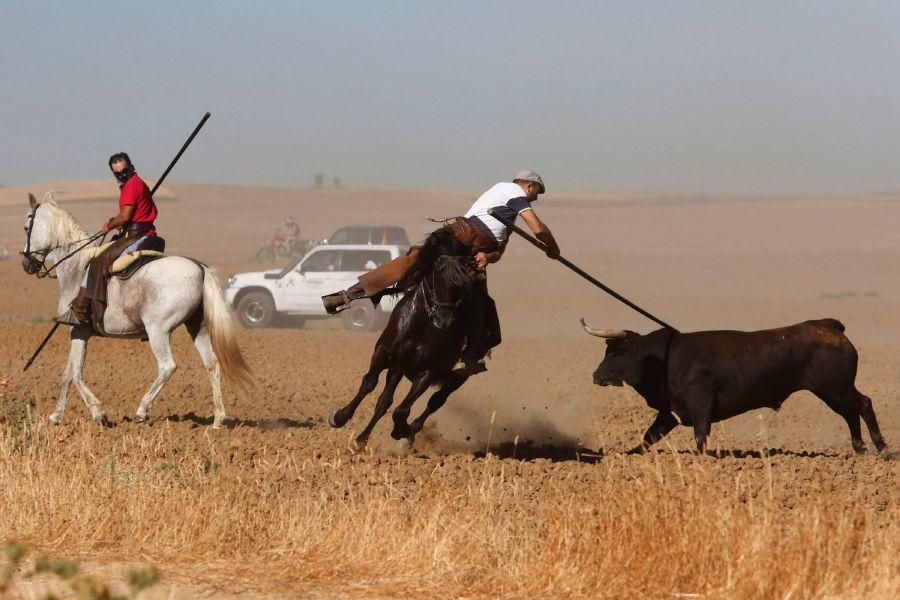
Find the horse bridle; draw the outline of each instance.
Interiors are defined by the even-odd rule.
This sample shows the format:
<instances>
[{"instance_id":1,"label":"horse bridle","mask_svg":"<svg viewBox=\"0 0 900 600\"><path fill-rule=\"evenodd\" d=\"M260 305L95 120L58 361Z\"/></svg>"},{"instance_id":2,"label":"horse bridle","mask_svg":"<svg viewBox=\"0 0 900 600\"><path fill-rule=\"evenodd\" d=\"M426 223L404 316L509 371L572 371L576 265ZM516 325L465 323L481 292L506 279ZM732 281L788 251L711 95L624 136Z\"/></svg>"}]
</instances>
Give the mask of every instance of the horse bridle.
<instances>
[{"instance_id":1,"label":"horse bridle","mask_svg":"<svg viewBox=\"0 0 900 600\"><path fill-rule=\"evenodd\" d=\"M431 320L433 325L438 329L444 331L448 330L453 324L455 312L459 306L469 295L468 291L460 296L456 301L443 301L438 297L435 282L435 269L432 269L431 276L431 287L427 282L427 277L423 277L420 284L423 290L423 300L426 314ZM436 260L445 262L449 260L459 260L461 257L447 256L441 256ZM445 319L440 319L442 310L445 315L449 313L449 317Z\"/></svg>"},{"instance_id":2,"label":"horse bridle","mask_svg":"<svg viewBox=\"0 0 900 600\"><path fill-rule=\"evenodd\" d=\"M26 250L20 253L23 257L29 261L30 267L34 268L35 274L38 278L52 277L52 271L63 262L76 254L100 237L106 235L106 232L100 232L88 237L70 243L75 244L84 241L85 243L73 251L63 257L48 268L45 264L49 253L64 246L58 245L42 251L31 251L31 240L33 228L37 210L42 204L36 204L27 218L26 235Z\"/></svg>"}]
</instances>

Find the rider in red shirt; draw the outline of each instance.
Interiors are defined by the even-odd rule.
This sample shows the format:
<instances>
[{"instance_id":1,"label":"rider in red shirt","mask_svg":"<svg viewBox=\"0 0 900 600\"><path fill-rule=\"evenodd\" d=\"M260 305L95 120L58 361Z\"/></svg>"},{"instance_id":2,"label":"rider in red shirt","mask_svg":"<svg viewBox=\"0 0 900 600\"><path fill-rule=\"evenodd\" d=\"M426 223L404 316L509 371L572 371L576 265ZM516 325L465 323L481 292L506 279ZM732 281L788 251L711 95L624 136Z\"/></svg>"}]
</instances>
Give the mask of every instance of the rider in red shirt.
<instances>
[{"instance_id":1,"label":"rider in red shirt","mask_svg":"<svg viewBox=\"0 0 900 600\"><path fill-rule=\"evenodd\" d=\"M143 235L152 235L156 233L152 227L157 216L158 212L147 185L137 174L126 153L120 153L110 158L110 166L120 186L119 209L119 214L111 218L104 224L103 229L107 231L134 223L149 224L151 228L144 231ZM122 157L117 160L112 160L118 157Z\"/></svg>"},{"instance_id":2,"label":"rider in red shirt","mask_svg":"<svg viewBox=\"0 0 900 600\"><path fill-rule=\"evenodd\" d=\"M159 215L148 186L137 174L129 157L124 151L111 156L108 164L120 186L119 213L105 222L101 228L107 232L114 229L122 229L118 240L98 256L91 260L85 273L80 290L71 306L74 314L80 323L91 323L91 300L106 304L105 283L110 265L122 254L140 249L146 242L148 238L158 239L157 249L161 249L163 241L157 238L154 220Z\"/></svg>"}]
</instances>

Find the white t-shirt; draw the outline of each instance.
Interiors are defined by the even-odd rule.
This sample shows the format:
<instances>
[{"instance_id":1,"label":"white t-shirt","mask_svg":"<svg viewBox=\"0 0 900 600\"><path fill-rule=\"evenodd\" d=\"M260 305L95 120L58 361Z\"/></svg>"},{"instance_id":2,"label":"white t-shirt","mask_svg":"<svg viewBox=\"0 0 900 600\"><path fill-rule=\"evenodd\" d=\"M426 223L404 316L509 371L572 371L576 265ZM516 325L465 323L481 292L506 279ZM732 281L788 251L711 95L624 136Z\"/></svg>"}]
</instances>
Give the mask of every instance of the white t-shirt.
<instances>
[{"instance_id":1,"label":"white t-shirt","mask_svg":"<svg viewBox=\"0 0 900 600\"><path fill-rule=\"evenodd\" d=\"M464 216L468 218L477 218L485 224L499 243L503 243L508 238L509 232L507 226L487 213L489 209L494 209L502 218L511 223L515 221L518 215L527 210L531 210L531 204L522 188L518 184L509 182L502 182L496 184L480 196Z\"/></svg>"}]
</instances>

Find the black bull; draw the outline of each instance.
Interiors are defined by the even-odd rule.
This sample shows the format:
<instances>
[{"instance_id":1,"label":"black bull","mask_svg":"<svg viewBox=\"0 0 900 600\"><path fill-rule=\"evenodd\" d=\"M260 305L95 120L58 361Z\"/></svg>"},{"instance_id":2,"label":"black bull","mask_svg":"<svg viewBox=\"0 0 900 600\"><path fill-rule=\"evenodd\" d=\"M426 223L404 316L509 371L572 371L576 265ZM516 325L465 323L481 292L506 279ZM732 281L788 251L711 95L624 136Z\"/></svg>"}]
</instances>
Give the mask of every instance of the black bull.
<instances>
[{"instance_id":1,"label":"black bull","mask_svg":"<svg viewBox=\"0 0 900 600\"><path fill-rule=\"evenodd\" d=\"M629 384L659 413L634 452L642 452L669 432L678 424L692 426L698 450L704 451L711 424L759 408L778 409L792 393L802 390L813 392L848 423L853 448L858 454L866 451L861 436L860 416L865 422L878 452L886 447L878 426L871 400L855 388L858 353L844 333L844 326L835 319L824 319L758 332L710 331L681 334L664 328L643 336L629 331L599 331L582 324L587 332L607 339L606 354L593 375L594 383L603 386Z\"/></svg>"}]
</instances>

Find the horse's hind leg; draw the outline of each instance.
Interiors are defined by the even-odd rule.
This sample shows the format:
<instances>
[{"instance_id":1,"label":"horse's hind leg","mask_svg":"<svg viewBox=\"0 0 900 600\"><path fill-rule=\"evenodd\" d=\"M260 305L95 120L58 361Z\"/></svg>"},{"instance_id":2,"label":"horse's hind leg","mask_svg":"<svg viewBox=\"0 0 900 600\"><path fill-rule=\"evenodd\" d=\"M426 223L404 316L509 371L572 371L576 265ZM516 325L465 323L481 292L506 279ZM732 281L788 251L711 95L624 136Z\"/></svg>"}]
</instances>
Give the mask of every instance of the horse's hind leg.
<instances>
[{"instance_id":1,"label":"horse's hind leg","mask_svg":"<svg viewBox=\"0 0 900 600\"><path fill-rule=\"evenodd\" d=\"M72 340L67 370L71 376L71 380L84 402L94 422L102 423L106 421L106 416L100 405L100 401L86 385L83 378L83 370L86 357L86 347L90 334L81 326L75 326L72 331L71 336ZM51 422L57 422L61 419L66 400L66 395L63 391L60 396L56 409L50 418ZM64 388L69 387L65 382L65 373L63 379ZM54 421L55 416L58 420Z\"/></svg>"},{"instance_id":2,"label":"horse's hind leg","mask_svg":"<svg viewBox=\"0 0 900 600\"><path fill-rule=\"evenodd\" d=\"M189 333L206 369L211 386L213 395L214 415L213 428L221 427L226 416L221 388L221 371L219 362L213 350L208 330L202 321L202 311L198 310L186 324Z\"/></svg>"},{"instance_id":3,"label":"horse's hind leg","mask_svg":"<svg viewBox=\"0 0 900 600\"><path fill-rule=\"evenodd\" d=\"M382 418L389 408L392 402L394 390L402 377L402 375L399 371L391 370L388 376L394 380L387 383L392 385L386 385L384 392L380 395L375 407L374 412L370 421L362 432L357 436L356 440L357 446L364 446L367 442L370 435L378 421ZM409 392L402 402L400 406L411 405L427 389L431 382L431 375L429 371L424 371L416 377Z\"/></svg>"},{"instance_id":4,"label":"horse's hind leg","mask_svg":"<svg viewBox=\"0 0 900 600\"><path fill-rule=\"evenodd\" d=\"M338 428L342 427L351 419L362 400L377 386L380 373L387 367L389 353L387 348L379 345L373 354L368 372L363 377L358 391L355 397L345 406L330 413L328 417L328 422L331 427Z\"/></svg>"},{"instance_id":5,"label":"horse's hind leg","mask_svg":"<svg viewBox=\"0 0 900 600\"><path fill-rule=\"evenodd\" d=\"M409 438L412 438L423 429L426 419L442 407L450 395L465 383L468 377L452 374L446 378L441 386L429 399L426 407L420 415L409 425L410 433Z\"/></svg>"},{"instance_id":6,"label":"horse's hind leg","mask_svg":"<svg viewBox=\"0 0 900 600\"><path fill-rule=\"evenodd\" d=\"M158 373L157 377L141 401L135 417L136 423L141 423L147 420L153 402L166 382L177 369L172 354L170 342L170 332L153 329L147 332L151 348L158 364Z\"/></svg>"}]
</instances>

